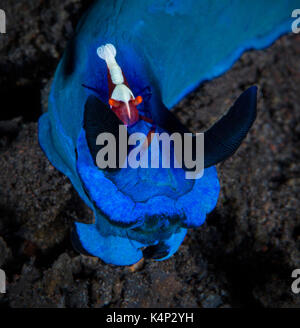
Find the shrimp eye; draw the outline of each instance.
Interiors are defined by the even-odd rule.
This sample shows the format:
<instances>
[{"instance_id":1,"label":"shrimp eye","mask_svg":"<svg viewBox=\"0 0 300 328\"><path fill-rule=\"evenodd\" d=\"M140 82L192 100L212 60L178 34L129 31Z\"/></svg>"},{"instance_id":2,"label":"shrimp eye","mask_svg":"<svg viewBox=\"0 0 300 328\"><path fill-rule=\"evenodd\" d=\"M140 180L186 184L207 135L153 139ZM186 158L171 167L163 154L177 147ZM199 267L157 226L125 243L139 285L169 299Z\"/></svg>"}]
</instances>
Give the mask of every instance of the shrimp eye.
<instances>
[{"instance_id":1,"label":"shrimp eye","mask_svg":"<svg viewBox=\"0 0 300 328\"><path fill-rule=\"evenodd\" d=\"M143 99L141 96L137 96L134 100L135 101L133 101L135 106L136 106L142 103Z\"/></svg>"},{"instance_id":2,"label":"shrimp eye","mask_svg":"<svg viewBox=\"0 0 300 328\"><path fill-rule=\"evenodd\" d=\"M111 99L110 97L109 101L109 105L113 107L119 107L120 106L120 102L114 99Z\"/></svg>"}]
</instances>

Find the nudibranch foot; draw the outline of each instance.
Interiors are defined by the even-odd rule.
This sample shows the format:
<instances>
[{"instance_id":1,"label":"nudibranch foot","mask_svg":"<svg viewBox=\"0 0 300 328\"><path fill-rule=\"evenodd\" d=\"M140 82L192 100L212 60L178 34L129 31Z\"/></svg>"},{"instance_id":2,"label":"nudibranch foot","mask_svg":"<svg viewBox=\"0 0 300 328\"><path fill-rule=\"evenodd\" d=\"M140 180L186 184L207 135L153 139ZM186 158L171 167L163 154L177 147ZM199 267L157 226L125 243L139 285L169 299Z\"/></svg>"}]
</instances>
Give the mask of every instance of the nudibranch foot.
<instances>
[{"instance_id":1,"label":"nudibranch foot","mask_svg":"<svg viewBox=\"0 0 300 328\"><path fill-rule=\"evenodd\" d=\"M183 228L178 231L178 232L173 234L169 239L162 241L160 241L157 245L153 245L148 247L143 250L143 254L146 259L149 258L158 261L162 261L167 259L173 255L178 249L186 236L187 230Z\"/></svg>"},{"instance_id":2,"label":"nudibranch foot","mask_svg":"<svg viewBox=\"0 0 300 328\"><path fill-rule=\"evenodd\" d=\"M71 232L70 237L72 245L74 249L77 253L82 254L88 256L93 256L93 255L86 251L83 247L79 237L77 231L75 223L74 223L71 229Z\"/></svg>"},{"instance_id":3,"label":"nudibranch foot","mask_svg":"<svg viewBox=\"0 0 300 328\"><path fill-rule=\"evenodd\" d=\"M157 240L153 242L153 245L149 245L144 241L140 241L129 238L130 231L124 232L120 232L120 235L100 232L96 224L85 224L76 222L71 235L73 245L76 251L82 254L99 257L106 263L117 265L132 265L138 262L143 258L159 261L165 260L172 256L179 248L187 233L187 229L183 228L176 229L176 232L170 235L169 237L162 241Z\"/></svg>"}]
</instances>

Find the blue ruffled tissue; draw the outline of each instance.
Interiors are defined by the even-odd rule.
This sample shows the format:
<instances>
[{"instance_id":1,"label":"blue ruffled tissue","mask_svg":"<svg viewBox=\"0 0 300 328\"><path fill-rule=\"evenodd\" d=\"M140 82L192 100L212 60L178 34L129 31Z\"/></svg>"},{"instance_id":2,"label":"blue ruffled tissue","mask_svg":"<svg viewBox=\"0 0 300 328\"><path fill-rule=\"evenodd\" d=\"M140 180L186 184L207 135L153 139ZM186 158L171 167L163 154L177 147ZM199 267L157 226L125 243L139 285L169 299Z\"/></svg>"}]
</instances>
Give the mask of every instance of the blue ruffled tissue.
<instances>
[{"instance_id":1,"label":"blue ruffled tissue","mask_svg":"<svg viewBox=\"0 0 300 328\"><path fill-rule=\"evenodd\" d=\"M270 45L276 38L290 30L291 22L290 14L299 1L291 0L264 1L258 0L247 1L241 0L184 0L151 0L147 1L131 0L103 0L95 2L80 21L74 37L70 42L56 71L49 98L48 112L42 115L39 121L39 142L46 155L54 166L68 177L83 200L95 213L95 224L76 223L75 235L84 250L108 263L119 265L129 265L135 263L147 254L157 260L167 259L177 251L185 236L188 228L200 226L216 205L220 188L215 166L205 169L203 177L197 180L185 180L183 169L136 169L125 168L115 172L106 172L95 166L88 147L83 122L86 101L91 94L107 105L109 96L107 77L107 68L104 61L99 60L96 50L101 44L112 43L118 49L117 59L134 94L142 94L145 89L151 90L149 99L140 105L140 111L150 113L158 128L164 131L168 128L169 109L204 80L209 80L228 70L244 51L251 48L260 49ZM141 132L146 129L147 123L139 122L135 128ZM93 88L83 88L83 84Z\"/></svg>"}]
</instances>

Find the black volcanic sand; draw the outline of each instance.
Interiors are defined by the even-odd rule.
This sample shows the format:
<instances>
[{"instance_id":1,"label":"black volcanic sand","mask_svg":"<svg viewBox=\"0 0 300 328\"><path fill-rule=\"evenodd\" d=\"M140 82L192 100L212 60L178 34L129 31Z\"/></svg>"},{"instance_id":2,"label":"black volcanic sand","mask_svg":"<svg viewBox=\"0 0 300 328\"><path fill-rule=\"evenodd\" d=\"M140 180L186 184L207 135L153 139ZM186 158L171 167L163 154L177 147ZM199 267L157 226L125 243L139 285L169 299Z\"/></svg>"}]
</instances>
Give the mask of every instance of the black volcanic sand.
<instances>
[{"instance_id":1,"label":"black volcanic sand","mask_svg":"<svg viewBox=\"0 0 300 328\"><path fill-rule=\"evenodd\" d=\"M1 7L6 10L8 18L7 35L0 35L0 95L1 99L0 140L0 266L7 274L7 294L0 294L0 307L248 307L300 307L300 297L291 293L291 272L300 266L300 222L299 211L300 101L300 35L284 36L266 50L249 52L243 55L230 71L213 81L205 83L181 102L174 110L178 117L194 131L202 131L223 113L246 87L255 84L259 86L258 117L246 140L234 156L218 167L222 189L217 207L203 226L190 232L177 254L167 261L155 262L148 260L133 274L128 268L107 265L97 258L79 255L72 249L69 239L71 223L75 220L91 222L92 214L80 199L69 181L50 164L40 149L37 140L37 119L45 107L48 86L58 61L80 15L91 1L68 0L63 2L59 0L29 2L25 0L14 1L2 0Z\"/></svg>"}]
</instances>

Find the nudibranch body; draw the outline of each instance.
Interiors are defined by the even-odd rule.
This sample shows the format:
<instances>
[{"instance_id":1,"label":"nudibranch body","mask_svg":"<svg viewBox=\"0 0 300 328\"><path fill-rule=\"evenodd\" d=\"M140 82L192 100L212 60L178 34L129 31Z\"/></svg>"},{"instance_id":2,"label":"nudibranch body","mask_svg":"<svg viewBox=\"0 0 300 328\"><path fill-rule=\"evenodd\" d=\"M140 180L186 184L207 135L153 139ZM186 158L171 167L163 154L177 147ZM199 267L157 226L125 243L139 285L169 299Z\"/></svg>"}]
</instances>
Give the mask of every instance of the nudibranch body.
<instances>
[{"instance_id":1,"label":"nudibranch body","mask_svg":"<svg viewBox=\"0 0 300 328\"><path fill-rule=\"evenodd\" d=\"M95 2L79 24L75 37L70 43L57 69L49 98L49 109L39 120L39 143L53 165L68 177L81 197L95 214L94 224L75 223L73 242L76 248L114 265L129 265L137 262L144 256L159 260L167 259L177 251L185 236L188 228L200 226L216 205L220 188L215 165L233 154L237 149L253 123L256 113L256 87L250 88L242 94L228 112L205 133L204 175L199 180L186 180L185 169L172 167L168 169L141 168L133 169L129 167L115 170L98 169L96 158L99 147L95 141L100 132L109 132L115 134L119 125L126 125L128 136L135 132L143 132L146 136L153 127L159 132L183 134L188 131L168 110L201 82L221 74L248 48L263 48L290 29L290 13L296 5L296 0L260 1L216 1L177 1L151 0L146 2L137 0L121 1L100 0ZM117 50L110 46L98 49L102 45L113 44Z\"/></svg>"}]
</instances>

